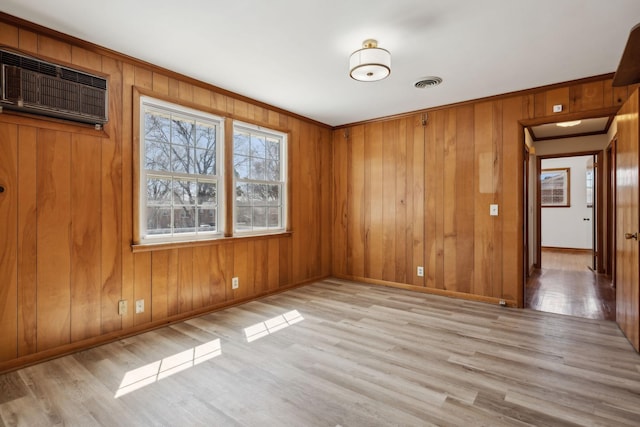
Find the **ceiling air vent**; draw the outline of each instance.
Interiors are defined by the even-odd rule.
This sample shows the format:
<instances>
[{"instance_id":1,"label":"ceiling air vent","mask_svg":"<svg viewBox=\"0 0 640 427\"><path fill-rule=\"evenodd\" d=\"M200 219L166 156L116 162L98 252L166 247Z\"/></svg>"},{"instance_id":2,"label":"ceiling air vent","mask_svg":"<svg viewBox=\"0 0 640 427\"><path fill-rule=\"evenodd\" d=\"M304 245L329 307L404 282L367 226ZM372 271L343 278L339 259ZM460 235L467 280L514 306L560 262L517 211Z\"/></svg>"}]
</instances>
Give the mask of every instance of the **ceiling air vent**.
<instances>
[{"instance_id":1,"label":"ceiling air vent","mask_svg":"<svg viewBox=\"0 0 640 427\"><path fill-rule=\"evenodd\" d=\"M108 119L108 111L107 80L102 77L96 76L60 65L53 64L13 52L0 49L0 106L8 109L61 118L86 123L103 125Z\"/></svg>"},{"instance_id":2,"label":"ceiling air vent","mask_svg":"<svg viewBox=\"0 0 640 427\"><path fill-rule=\"evenodd\" d=\"M421 89L436 86L442 83L442 78L433 76L431 77L425 77L414 83L414 87Z\"/></svg>"}]
</instances>

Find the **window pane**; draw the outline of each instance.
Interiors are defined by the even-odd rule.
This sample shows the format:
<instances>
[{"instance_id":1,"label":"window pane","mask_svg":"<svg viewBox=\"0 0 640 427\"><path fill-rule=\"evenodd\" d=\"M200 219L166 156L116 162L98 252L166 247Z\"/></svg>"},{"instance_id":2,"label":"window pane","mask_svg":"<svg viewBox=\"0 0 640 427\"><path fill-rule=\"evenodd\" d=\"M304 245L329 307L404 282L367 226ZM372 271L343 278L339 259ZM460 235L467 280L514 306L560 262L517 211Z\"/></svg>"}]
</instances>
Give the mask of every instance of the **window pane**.
<instances>
[{"instance_id":1,"label":"window pane","mask_svg":"<svg viewBox=\"0 0 640 427\"><path fill-rule=\"evenodd\" d=\"M268 187L267 200L268 204L271 205L280 205L281 203L281 196L280 185L269 185Z\"/></svg>"},{"instance_id":2,"label":"window pane","mask_svg":"<svg viewBox=\"0 0 640 427\"><path fill-rule=\"evenodd\" d=\"M145 145L145 168L148 170L160 170L164 171L169 169L170 163L170 145L151 141L147 141Z\"/></svg>"},{"instance_id":3,"label":"window pane","mask_svg":"<svg viewBox=\"0 0 640 427\"><path fill-rule=\"evenodd\" d=\"M147 207L147 233L152 235L171 234L171 209L164 207Z\"/></svg>"},{"instance_id":4,"label":"window pane","mask_svg":"<svg viewBox=\"0 0 640 427\"><path fill-rule=\"evenodd\" d=\"M262 158L266 158L266 144L265 137L255 135L251 135L251 156L256 157Z\"/></svg>"},{"instance_id":5,"label":"window pane","mask_svg":"<svg viewBox=\"0 0 640 427\"><path fill-rule=\"evenodd\" d=\"M196 182L192 181L182 180L175 180L173 187L173 203L176 205L195 205L196 201L196 190L197 186Z\"/></svg>"},{"instance_id":6,"label":"window pane","mask_svg":"<svg viewBox=\"0 0 640 427\"><path fill-rule=\"evenodd\" d=\"M150 141L154 141L168 143L170 142L170 119L169 115L163 114L156 112L147 112L145 115L145 140Z\"/></svg>"},{"instance_id":7,"label":"window pane","mask_svg":"<svg viewBox=\"0 0 640 427\"><path fill-rule=\"evenodd\" d=\"M216 132L217 130L215 125L209 125L202 123L198 122L196 125L196 133L195 144L197 148L205 149L214 151L216 147Z\"/></svg>"},{"instance_id":8,"label":"window pane","mask_svg":"<svg viewBox=\"0 0 640 427\"><path fill-rule=\"evenodd\" d=\"M208 182L198 182L198 198L197 203L200 205L215 205L217 202L217 184Z\"/></svg>"},{"instance_id":9,"label":"window pane","mask_svg":"<svg viewBox=\"0 0 640 427\"><path fill-rule=\"evenodd\" d=\"M251 158L251 168L250 179L259 180L265 180L265 159Z\"/></svg>"},{"instance_id":10,"label":"window pane","mask_svg":"<svg viewBox=\"0 0 640 427\"><path fill-rule=\"evenodd\" d=\"M279 207L269 207L268 210L268 227L271 228L280 228L281 226L281 208Z\"/></svg>"},{"instance_id":11,"label":"window pane","mask_svg":"<svg viewBox=\"0 0 640 427\"><path fill-rule=\"evenodd\" d=\"M147 203L150 205L167 204L171 203L171 179L151 178L147 178Z\"/></svg>"},{"instance_id":12,"label":"window pane","mask_svg":"<svg viewBox=\"0 0 640 427\"><path fill-rule=\"evenodd\" d=\"M194 144L195 140L195 122L190 120L182 120L174 118L172 122L172 138L171 142L175 145L181 145L190 146Z\"/></svg>"},{"instance_id":13,"label":"window pane","mask_svg":"<svg viewBox=\"0 0 640 427\"><path fill-rule=\"evenodd\" d=\"M266 168L266 180L275 181L280 181L280 163L281 162L277 161L270 160L266 162L267 167Z\"/></svg>"},{"instance_id":14,"label":"window pane","mask_svg":"<svg viewBox=\"0 0 640 427\"><path fill-rule=\"evenodd\" d=\"M250 155L250 138L248 133L234 133L234 154L243 155Z\"/></svg>"},{"instance_id":15,"label":"window pane","mask_svg":"<svg viewBox=\"0 0 640 427\"><path fill-rule=\"evenodd\" d=\"M214 208L200 208L198 212L199 213L198 220L198 231L217 231L216 222L217 214L217 210Z\"/></svg>"},{"instance_id":16,"label":"window pane","mask_svg":"<svg viewBox=\"0 0 640 427\"><path fill-rule=\"evenodd\" d=\"M278 140L269 138L267 140L267 157L268 159L279 160L280 156L280 144Z\"/></svg>"},{"instance_id":17,"label":"window pane","mask_svg":"<svg viewBox=\"0 0 640 427\"><path fill-rule=\"evenodd\" d=\"M242 206L237 208L236 217L236 228L239 230L250 230L252 227L252 208L247 206Z\"/></svg>"},{"instance_id":18,"label":"window pane","mask_svg":"<svg viewBox=\"0 0 640 427\"><path fill-rule=\"evenodd\" d=\"M215 151L210 151L206 150L196 149L195 152L195 165L196 169L194 172L201 175L215 175L216 169L216 155Z\"/></svg>"},{"instance_id":19,"label":"window pane","mask_svg":"<svg viewBox=\"0 0 640 427\"><path fill-rule=\"evenodd\" d=\"M195 226L196 210L195 206L184 206L186 207L174 208L174 233L195 232Z\"/></svg>"},{"instance_id":20,"label":"window pane","mask_svg":"<svg viewBox=\"0 0 640 427\"><path fill-rule=\"evenodd\" d=\"M240 184L236 186L236 201L237 205L242 206L247 206L251 205L251 190L252 184Z\"/></svg>"},{"instance_id":21,"label":"window pane","mask_svg":"<svg viewBox=\"0 0 640 427\"><path fill-rule=\"evenodd\" d=\"M252 201L254 205L264 205L267 203L268 193L268 185L262 184L254 184L253 187Z\"/></svg>"},{"instance_id":22,"label":"window pane","mask_svg":"<svg viewBox=\"0 0 640 427\"><path fill-rule=\"evenodd\" d=\"M254 207L253 210L253 225L254 229L257 228L266 228L267 222L266 213L267 213L266 209L268 208L264 207Z\"/></svg>"},{"instance_id":23,"label":"window pane","mask_svg":"<svg viewBox=\"0 0 640 427\"><path fill-rule=\"evenodd\" d=\"M250 178L250 158L242 155L234 156L234 170L236 178L242 179L246 179Z\"/></svg>"}]
</instances>

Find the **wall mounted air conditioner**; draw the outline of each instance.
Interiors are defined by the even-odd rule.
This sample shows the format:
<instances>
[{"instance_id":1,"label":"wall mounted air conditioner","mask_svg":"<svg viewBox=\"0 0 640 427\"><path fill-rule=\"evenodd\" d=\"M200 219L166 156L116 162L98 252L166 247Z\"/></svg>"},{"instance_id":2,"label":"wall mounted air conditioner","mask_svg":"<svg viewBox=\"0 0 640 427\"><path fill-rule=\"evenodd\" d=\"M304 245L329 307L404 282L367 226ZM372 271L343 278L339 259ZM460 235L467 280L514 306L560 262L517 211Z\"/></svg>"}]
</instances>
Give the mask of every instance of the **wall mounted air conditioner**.
<instances>
[{"instance_id":1,"label":"wall mounted air conditioner","mask_svg":"<svg viewBox=\"0 0 640 427\"><path fill-rule=\"evenodd\" d=\"M0 106L7 109L21 111L99 125L106 123L108 119L108 108L107 79L63 66L43 61L7 50L0 49L0 77L1 81Z\"/></svg>"}]
</instances>

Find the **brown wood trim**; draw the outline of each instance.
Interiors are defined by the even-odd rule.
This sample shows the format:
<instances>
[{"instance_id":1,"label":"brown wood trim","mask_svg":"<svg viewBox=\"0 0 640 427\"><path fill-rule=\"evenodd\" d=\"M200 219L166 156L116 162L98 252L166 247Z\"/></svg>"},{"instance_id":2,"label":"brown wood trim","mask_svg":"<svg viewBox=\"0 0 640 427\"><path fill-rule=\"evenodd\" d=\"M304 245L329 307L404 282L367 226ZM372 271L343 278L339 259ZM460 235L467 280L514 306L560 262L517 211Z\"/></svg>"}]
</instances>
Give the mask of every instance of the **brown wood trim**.
<instances>
[{"instance_id":1,"label":"brown wood trim","mask_svg":"<svg viewBox=\"0 0 640 427\"><path fill-rule=\"evenodd\" d=\"M356 276L344 275L335 275L334 273L333 277L340 279L355 281L365 283L409 290L424 293L473 301L495 304L499 304L501 300L505 300L508 307L517 307L517 301L512 299L498 298L478 295L461 292L450 291L434 288L428 288L423 286L419 286L368 278Z\"/></svg>"},{"instance_id":2,"label":"brown wood trim","mask_svg":"<svg viewBox=\"0 0 640 427\"><path fill-rule=\"evenodd\" d=\"M44 129L66 132L103 138L109 138L110 134L104 128L97 130L94 125L77 122L29 113L0 108L0 122L20 125L31 126Z\"/></svg>"},{"instance_id":3,"label":"brown wood trim","mask_svg":"<svg viewBox=\"0 0 640 427\"><path fill-rule=\"evenodd\" d=\"M131 251L134 253L159 251L192 247L212 246L230 244L242 240L249 240L253 241L258 240L265 240L284 237L291 237L294 233L290 231L283 232L255 235L228 236L213 239L177 242L166 242L154 244L135 244L131 245Z\"/></svg>"},{"instance_id":4,"label":"brown wood trim","mask_svg":"<svg viewBox=\"0 0 640 427\"><path fill-rule=\"evenodd\" d=\"M221 309L231 307L279 293L329 278L330 276L325 275L316 277L297 283L280 287L271 291L263 292L259 294L217 304L191 311L187 313L183 313L153 322L143 324L129 328L125 331L118 331L79 341L20 357L6 362L0 363L0 374L2 374L18 369L77 352L135 335L206 314L214 312Z\"/></svg>"},{"instance_id":5,"label":"brown wood trim","mask_svg":"<svg viewBox=\"0 0 640 427\"><path fill-rule=\"evenodd\" d=\"M225 211L224 214L225 221L224 226L224 237L229 238L233 237L234 227L234 203L235 197L232 196L234 192L234 185L235 181L233 171L233 123L232 119L225 119L224 126L224 204Z\"/></svg>"},{"instance_id":6,"label":"brown wood trim","mask_svg":"<svg viewBox=\"0 0 640 427\"><path fill-rule=\"evenodd\" d=\"M536 202L535 200L536 208L536 222L535 226L536 232L536 255L535 264L534 264L537 269L541 269L541 214L542 212L541 199L540 176L542 164L542 156L536 156L536 178L535 182L536 190Z\"/></svg>"},{"instance_id":7,"label":"brown wood trim","mask_svg":"<svg viewBox=\"0 0 640 427\"><path fill-rule=\"evenodd\" d=\"M581 254L590 253L593 251L589 249L579 248L578 248L556 247L542 246L541 248L544 250L549 251L553 251L567 253Z\"/></svg>"},{"instance_id":8,"label":"brown wood trim","mask_svg":"<svg viewBox=\"0 0 640 427\"><path fill-rule=\"evenodd\" d=\"M166 75L201 88L214 91L225 96L273 111L279 113L287 115L312 124L328 129L333 128L329 125L309 118L239 94L201 81L193 78L161 67L124 54L75 37L11 15L4 12L0 12L0 22L4 22L8 24L20 27L57 40L77 46L92 52L137 66L143 67Z\"/></svg>"},{"instance_id":9,"label":"brown wood trim","mask_svg":"<svg viewBox=\"0 0 640 427\"><path fill-rule=\"evenodd\" d=\"M132 216L132 232L133 236L130 236L134 245L139 245L141 240L140 231L140 161L141 163L140 154L140 96L142 95L139 89L135 85L132 89L132 98L133 102L132 109Z\"/></svg>"},{"instance_id":10,"label":"brown wood trim","mask_svg":"<svg viewBox=\"0 0 640 427\"><path fill-rule=\"evenodd\" d=\"M407 112L357 122L349 123L333 127L333 130L342 129L365 124L387 121L397 119L405 118L410 116L469 105L474 105L478 103L500 100L517 96L525 96L560 88L611 79L614 73L608 73L569 81L517 91L464 101ZM590 118L601 117L609 114L605 113L594 115L591 114L595 111L613 111L611 114L617 113L619 106L604 109L573 113L562 114L562 121L567 121L574 120L570 117ZM534 124L543 124L558 121L556 116L547 116L536 119L532 119L532 121L541 121ZM529 121L531 120L522 121L525 126L530 126Z\"/></svg>"},{"instance_id":11,"label":"brown wood trim","mask_svg":"<svg viewBox=\"0 0 640 427\"><path fill-rule=\"evenodd\" d=\"M603 257L604 253L603 247L604 245L604 236L603 232L604 228L603 207L604 200L603 195L605 166L604 163L604 151L599 151L596 155L596 159L597 165L595 173L596 209L596 222L595 226L596 230L596 247L593 248L594 254L597 256L596 261L596 271L599 273L605 273L605 265Z\"/></svg>"}]
</instances>

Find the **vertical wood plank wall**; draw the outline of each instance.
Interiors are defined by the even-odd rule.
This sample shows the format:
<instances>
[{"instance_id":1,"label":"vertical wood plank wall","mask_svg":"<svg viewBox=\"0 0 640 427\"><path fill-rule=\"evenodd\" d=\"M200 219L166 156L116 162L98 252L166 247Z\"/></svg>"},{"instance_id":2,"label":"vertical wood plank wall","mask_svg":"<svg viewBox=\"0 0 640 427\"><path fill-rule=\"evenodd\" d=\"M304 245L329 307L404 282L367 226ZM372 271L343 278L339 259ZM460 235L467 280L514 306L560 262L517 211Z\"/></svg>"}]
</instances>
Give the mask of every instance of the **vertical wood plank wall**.
<instances>
[{"instance_id":1,"label":"vertical wood plank wall","mask_svg":"<svg viewBox=\"0 0 640 427\"><path fill-rule=\"evenodd\" d=\"M59 61L109 76L109 121L102 133L86 126L11 114L0 114L0 183L7 189L0 197L0 319L0 371L196 313L265 294L331 274L331 128L312 122L181 80L175 75L87 45L75 45L70 38L39 33L36 29L0 19L0 44L55 61ZM132 116L133 86L215 110L244 121L289 132L291 164L291 235L236 239L210 245L133 253L131 246L133 235L133 155ZM134 315L134 300L144 298L146 312ZM118 316L118 300L129 301L128 314ZM240 277L241 288L232 291L229 284L232 276Z\"/></svg>"},{"instance_id":2,"label":"vertical wood plank wall","mask_svg":"<svg viewBox=\"0 0 640 427\"><path fill-rule=\"evenodd\" d=\"M502 298L511 306L521 305L523 293L523 125L573 119L581 113L593 117L613 114L632 92L634 87L612 88L611 80L603 77L565 84L451 106L408 115L337 128L333 132L333 276L497 303ZM499 204L498 217L489 215L490 204ZM556 103L565 106L562 113L552 113ZM417 277L417 266L424 266L424 277Z\"/></svg>"}]
</instances>

